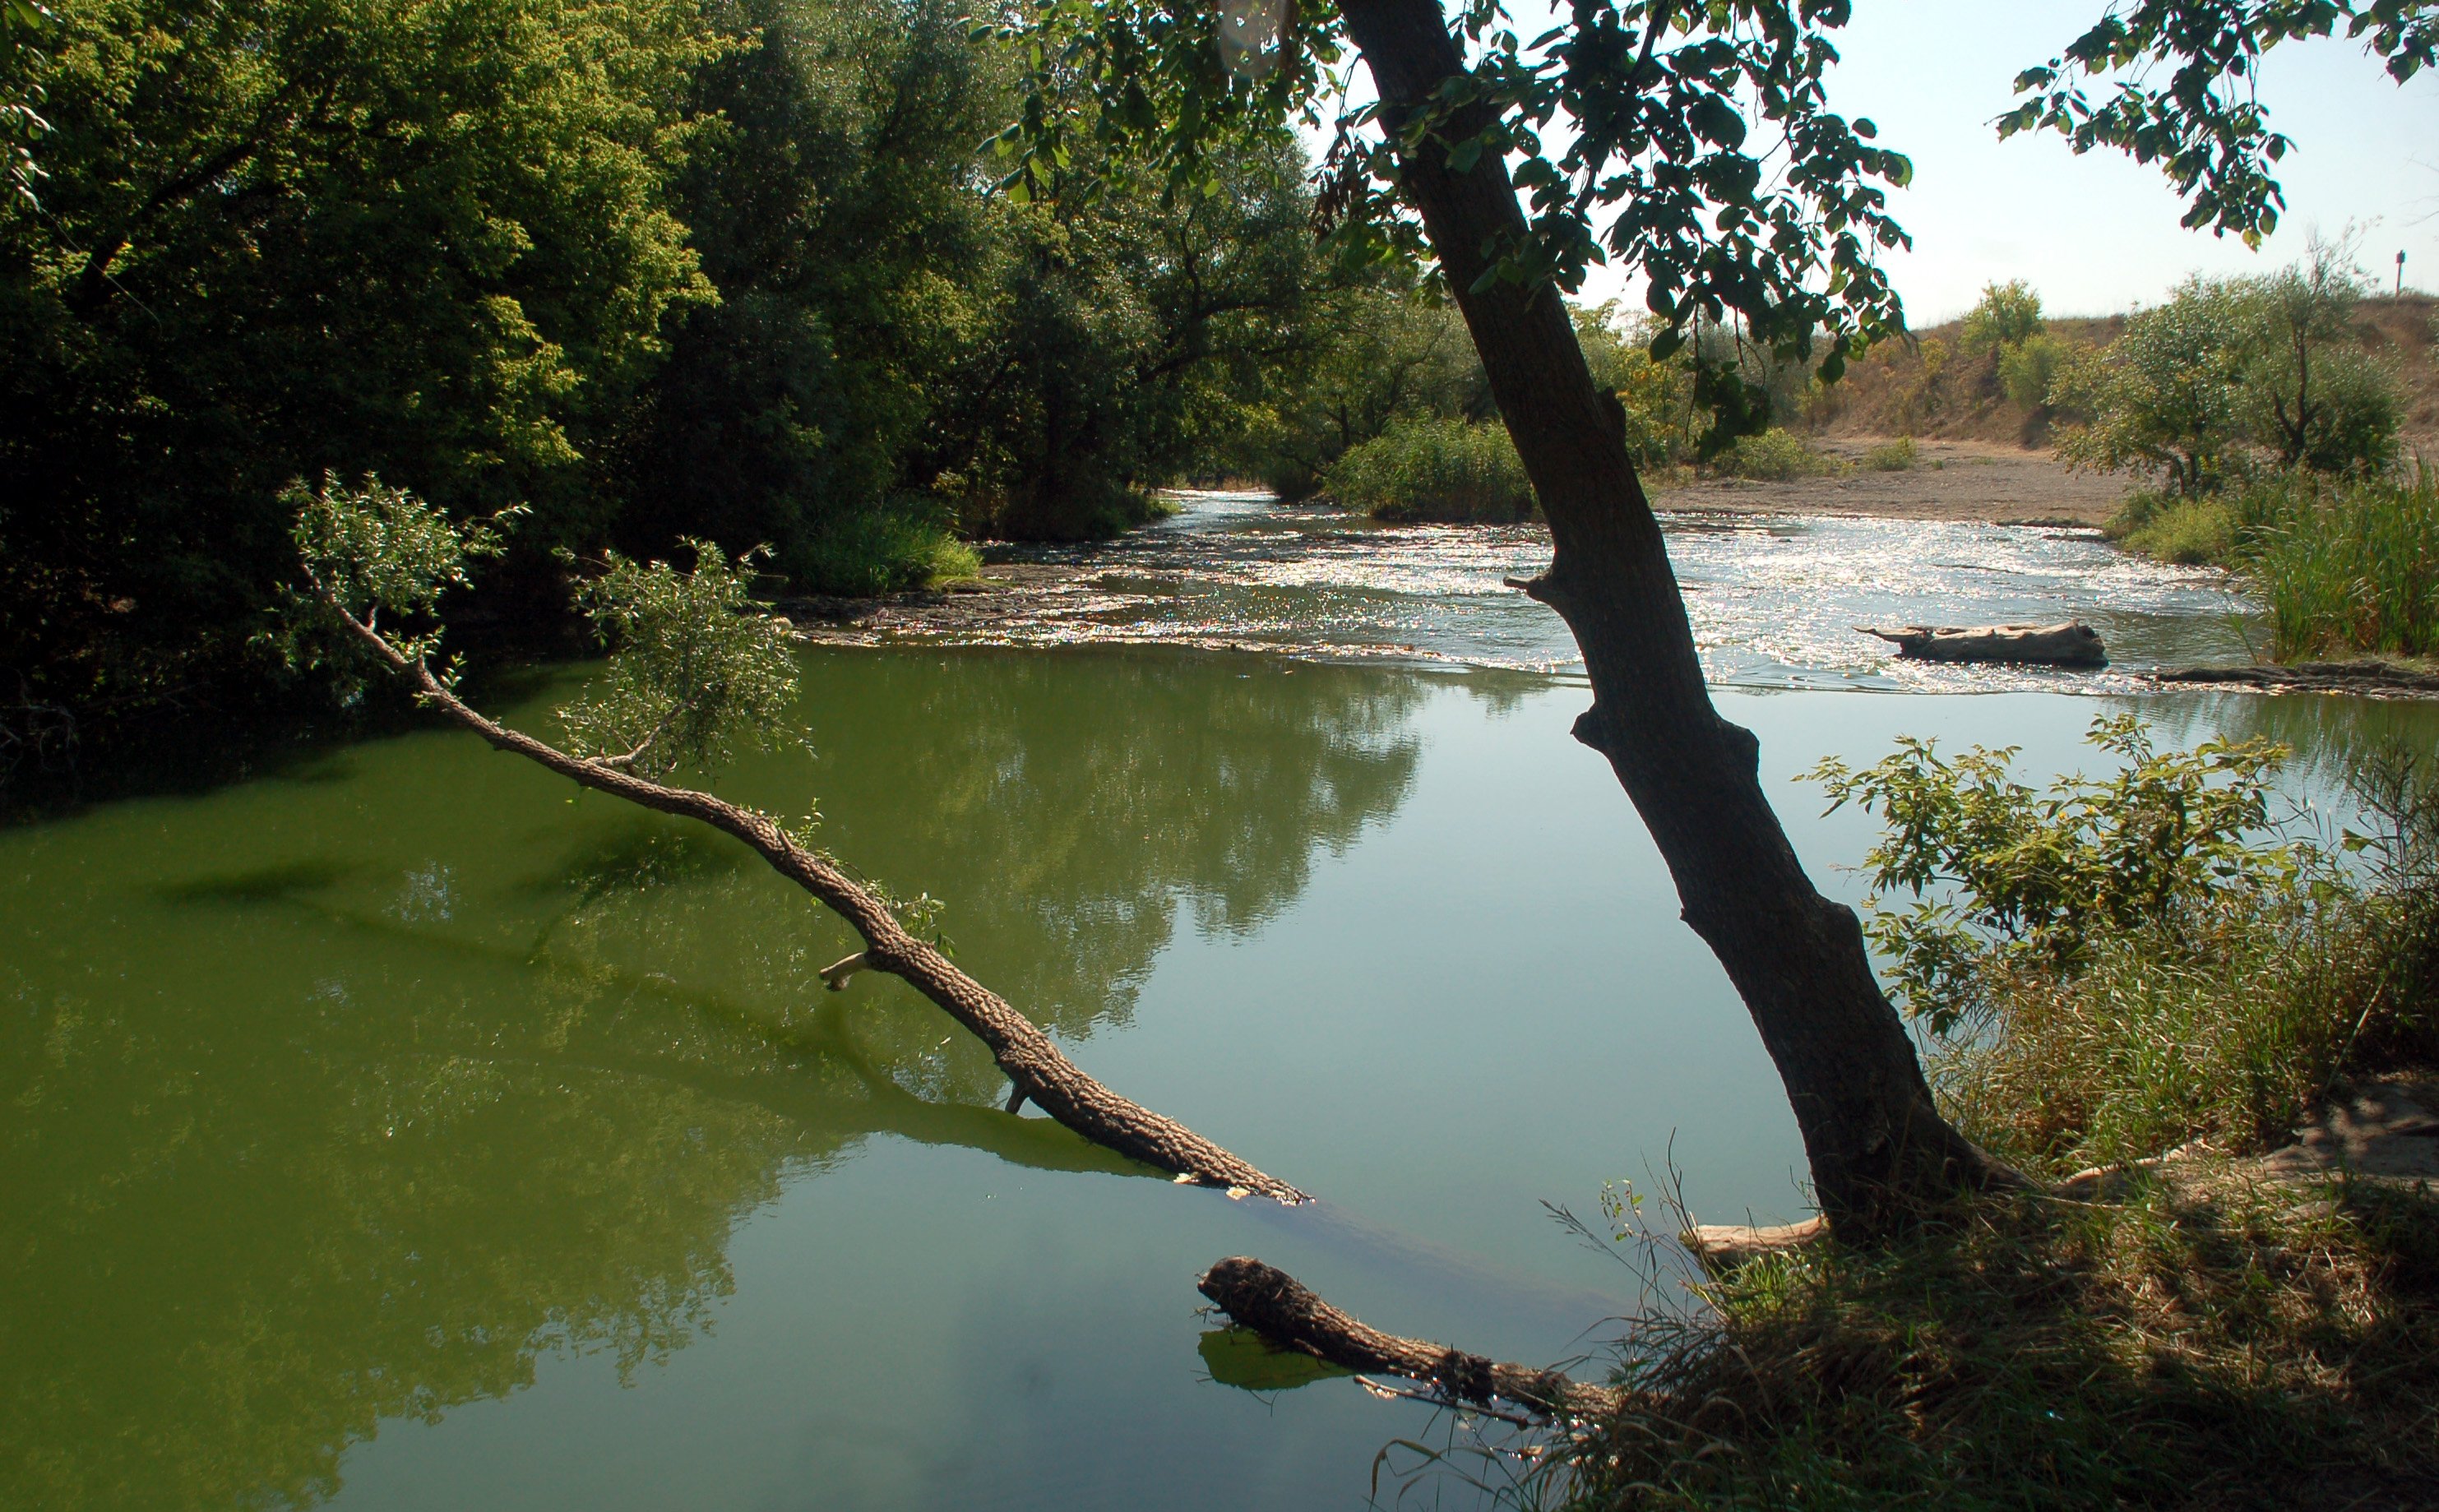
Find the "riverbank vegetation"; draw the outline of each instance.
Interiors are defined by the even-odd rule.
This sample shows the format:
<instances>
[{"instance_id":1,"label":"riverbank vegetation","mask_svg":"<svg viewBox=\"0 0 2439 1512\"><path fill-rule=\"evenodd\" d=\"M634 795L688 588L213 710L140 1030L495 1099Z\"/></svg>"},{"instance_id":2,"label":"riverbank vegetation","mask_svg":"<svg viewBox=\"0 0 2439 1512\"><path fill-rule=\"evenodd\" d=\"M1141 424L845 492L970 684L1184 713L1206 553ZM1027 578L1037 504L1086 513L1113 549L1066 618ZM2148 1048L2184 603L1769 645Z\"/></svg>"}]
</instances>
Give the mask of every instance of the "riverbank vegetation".
<instances>
[{"instance_id":1,"label":"riverbank vegetation","mask_svg":"<svg viewBox=\"0 0 2439 1512\"><path fill-rule=\"evenodd\" d=\"M863 8L829 0L632 0L575 9L517 0L429 8L249 0L194 18L168 0L64 0L9 66L44 103L37 176L0 205L0 334L10 355L0 411L0 654L11 759L38 729L74 732L89 754L118 725L231 713L320 691L274 687L257 642L289 562L282 489L295 478L376 473L464 517L525 507L513 559L462 620L493 636L561 635L567 622L557 552L664 554L692 536L739 551L767 543L769 582L799 591L872 593L974 570L961 537L1103 535L1147 517L1150 493L1207 457L1309 363L1344 301L1404 310L1372 274L1341 275L1314 246L1304 154L1284 130L1251 141L1188 196L1114 168L1090 192L998 193L988 141L1015 113L1022 56L938 0Z\"/></svg>"},{"instance_id":2,"label":"riverbank vegetation","mask_svg":"<svg viewBox=\"0 0 2439 1512\"><path fill-rule=\"evenodd\" d=\"M2108 527L2128 548L2164 560L2228 567L2269 610L2271 655L2283 661L2365 653L2423 658L2439 647L2439 482L2403 438L2408 417L2424 418L2424 393L2439 382L2439 351L2400 354L2375 348L2363 339L2361 277L2341 248L2316 243L2308 259L2271 276L2185 282L2161 306L2134 313L2110 347L2074 354L2049 389L2055 404L2081 418L2061 432L2057 454L2071 466L2146 476Z\"/></svg>"},{"instance_id":3,"label":"riverbank vegetation","mask_svg":"<svg viewBox=\"0 0 2439 1512\"><path fill-rule=\"evenodd\" d=\"M2439 790L2426 757L2375 757L2354 782L2365 830L2333 848L2270 822L2278 748L2258 740L2161 753L2131 719L2095 724L2094 742L2125 763L2116 774L2036 792L2012 779L2007 752L1971 751L1949 760L1921 741L1861 772L1831 764L1816 773L1835 799L1878 810L1889 828L1867 864L1877 886L1909 903L1873 917L1911 1012L1938 1047L1930 1067L1944 1108L1972 1138L2047 1183L2098 1165L2122 1173L2066 1200L2038 1191L1937 1214L1901 1241L1870 1250L1820 1243L1757 1258L1696 1282L1700 1308L1645 1320L1623 1367L1626 1404L1552 1459L1581 1507L2277 1505L2335 1493L2376 1506L2417 1504L2439 1479L2439 1396L2426 1365L2439 1346L2439 1198L2394 1180L2349 1174L2273 1181L2241 1159L2281 1141L2346 1078L2439 1058ZM1654 1243L1635 1203L1611 1203L1618 1241Z\"/></svg>"},{"instance_id":4,"label":"riverbank vegetation","mask_svg":"<svg viewBox=\"0 0 2439 1512\"><path fill-rule=\"evenodd\" d=\"M1504 428L1495 421L1431 418L1399 424L1341 454L1325 475L1327 491L1339 504L1386 521L1508 523L1532 517L1536 507L1534 492Z\"/></svg>"}]
</instances>

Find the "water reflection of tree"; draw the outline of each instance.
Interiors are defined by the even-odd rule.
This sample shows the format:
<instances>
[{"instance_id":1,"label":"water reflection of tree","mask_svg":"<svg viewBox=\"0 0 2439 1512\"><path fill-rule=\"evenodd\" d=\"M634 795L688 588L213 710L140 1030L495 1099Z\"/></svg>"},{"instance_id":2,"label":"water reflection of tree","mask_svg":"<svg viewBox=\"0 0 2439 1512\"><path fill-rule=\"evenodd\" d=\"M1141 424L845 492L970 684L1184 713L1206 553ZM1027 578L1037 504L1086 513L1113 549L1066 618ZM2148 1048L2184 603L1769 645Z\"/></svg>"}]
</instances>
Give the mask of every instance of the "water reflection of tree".
<instances>
[{"instance_id":1,"label":"water reflection of tree","mask_svg":"<svg viewBox=\"0 0 2439 1512\"><path fill-rule=\"evenodd\" d=\"M0 1504L27 1507L200 1507L312 1503L336 1488L339 1456L385 1416L424 1416L530 1382L538 1353L609 1347L628 1369L683 1344L729 1284L723 1250L733 1217L770 1195L782 1161L822 1149L773 1111L649 1076L602 1073L532 1055L538 1025L517 1020L503 972L418 969L407 991L378 969L312 981L281 969L255 969L169 928L188 974L114 994L18 976L4 1069L15 1100L0 1122L0 1201L10 1218L0 1272L0 1323L10 1365L0 1406ZM316 942L278 926L238 931L264 961L299 959ZM308 930L355 959L340 931Z\"/></svg>"},{"instance_id":2,"label":"water reflection of tree","mask_svg":"<svg viewBox=\"0 0 2439 1512\"><path fill-rule=\"evenodd\" d=\"M2333 793L2370 757L2394 749L2425 756L2439 749L2439 705L2422 700L2388 700L2310 693L2275 695L2239 692L2179 694L2114 702L2151 723L2172 741L2189 745L2216 736L2237 740L2264 737L2287 745L2293 754L2286 769L2289 786L2322 795Z\"/></svg>"},{"instance_id":3,"label":"water reflection of tree","mask_svg":"<svg viewBox=\"0 0 2439 1512\"><path fill-rule=\"evenodd\" d=\"M1120 1169L1123 1163L1044 1120L1006 1117L988 1057L894 983L824 994L815 970L839 943L795 893L710 839L629 812L574 806L547 780L485 784L471 741L360 751L348 778L289 790L280 839L266 839L223 797L169 813L114 862L87 847L90 892L12 892L0 979L0 1505L59 1507L312 1503L335 1489L342 1453L380 1423L514 1390L551 1349L609 1349L630 1370L686 1342L726 1289L729 1230L791 1170L820 1169L880 1131L1054 1169ZM827 839L901 885L945 892L967 963L1014 1002L1074 1036L1124 1014L1183 903L1204 929L1250 930L1304 888L1320 847L1340 848L1403 798L1419 755L1405 723L1424 686L1380 671L1137 657L934 659L850 656L815 668L811 699L824 758L741 774L768 808L800 808L814 786L833 818ZM367 826L369 790L396 827Z\"/></svg>"}]
</instances>

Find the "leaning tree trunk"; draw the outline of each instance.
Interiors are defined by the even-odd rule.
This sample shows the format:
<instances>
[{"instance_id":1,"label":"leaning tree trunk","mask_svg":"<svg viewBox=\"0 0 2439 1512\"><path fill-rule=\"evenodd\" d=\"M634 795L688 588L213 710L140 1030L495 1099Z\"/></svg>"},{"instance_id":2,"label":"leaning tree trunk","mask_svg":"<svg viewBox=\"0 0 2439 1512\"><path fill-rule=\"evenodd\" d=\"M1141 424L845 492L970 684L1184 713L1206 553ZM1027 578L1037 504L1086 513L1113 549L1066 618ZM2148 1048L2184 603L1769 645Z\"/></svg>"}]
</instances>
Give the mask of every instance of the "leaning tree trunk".
<instances>
[{"instance_id":1,"label":"leaning tree trunk","mask_svg":"<svg viewBox=\"0 0 2439 1512\"><path fill-rule=\"evenodd\" d=\"M1756 738L1721 718L1713 706L1660 529L1630 462L1615 400L1595 386L1557 292L1500 282L1473 291L1500 246L1517 244L1526 226L1502 157L1487 152L1465 173L1448 169L1445 142L1465 140L1492 122L1479 104L1466 108L1400 165L1402 190L1418 210L1476 344L1497 403L1547 518L1555 547L1552 567L1526 589L1563 616L1584 655L1594 703L1575 723L1575 736L1607 756L1669 866L1687 921L1716 952L1743 999L1786 1085L1809 1159L1818 1201L1836 1228L1869 1231L1928 1197L2014 1178L1937 1114L1909 1036L1876 981L1854 912L1821 896L1809 881L1759 785ZM1393 129L1465 66L1436 0L1340 0L1340 9L1374 79Z\"/></svg>"}]
</instances>

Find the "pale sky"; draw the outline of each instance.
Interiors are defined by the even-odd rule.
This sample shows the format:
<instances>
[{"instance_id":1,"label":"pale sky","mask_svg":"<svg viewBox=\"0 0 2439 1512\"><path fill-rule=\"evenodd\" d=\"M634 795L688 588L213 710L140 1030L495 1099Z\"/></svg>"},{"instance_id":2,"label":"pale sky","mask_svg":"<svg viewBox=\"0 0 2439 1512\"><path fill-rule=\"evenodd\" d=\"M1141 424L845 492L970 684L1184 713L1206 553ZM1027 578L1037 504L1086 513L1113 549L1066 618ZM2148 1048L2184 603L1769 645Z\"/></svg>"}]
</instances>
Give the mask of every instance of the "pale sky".
<instances>
[{"instance_id":1,"label":"pale sky","mask_svg":"<svg viewBox=\"0 0 2439 1512\"><path fill-rule=\"evenodd\" d=\"M2181 228L2182 206L2161 171L2108 151L2077 156L2054 133L1998 141L1990 120L2011 105L2014 74L2056 54L2098 16L2104 0L1857 0L1830 92L1833 110L1874 119L1882 144L1908 153L1916 167L1913 186L1893 195L1894 212L1915 239L1913 252L1892 254L1887 264L1916 329L1962 314L1985 282L2026 279L2054 314L2101 314L2160 300L2184 275L2264 272L2300 258L2313 227L2332 237L2352 224L2361 232L2359 259L2383 291L2391 286L2397 250L2407 251L2406 286L2439 290L2439 76L2429 70L2400 87L2355 44L2341 39L2279 45L2265 62L2260 89L2273 125L2297 142L2275 172L2288 196L2279 229L2256 254L2236 240ZM1519 30L1529 38L1549 10L1528 0L1511 6ZM1624 293L1618 276L1596 270L1589 299Z\"/></svg>"}]
</instances>

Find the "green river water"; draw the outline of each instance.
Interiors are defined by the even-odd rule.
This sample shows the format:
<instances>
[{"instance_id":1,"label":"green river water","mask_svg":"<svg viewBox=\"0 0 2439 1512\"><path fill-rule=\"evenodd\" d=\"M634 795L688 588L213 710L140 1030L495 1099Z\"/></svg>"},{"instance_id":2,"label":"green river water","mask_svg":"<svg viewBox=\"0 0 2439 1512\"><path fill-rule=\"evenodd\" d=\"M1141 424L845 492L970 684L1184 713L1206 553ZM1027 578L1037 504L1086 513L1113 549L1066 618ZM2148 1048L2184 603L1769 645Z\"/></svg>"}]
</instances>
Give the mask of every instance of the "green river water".
<instances>
[{"instance_id":1,"label":"green river water","mask_svg":"<svg viewBox=\"0 0 2439 1512\"><path fill-rule=\"evenodd\" d=\"M1604 1180L1653 1184L1672 1157L1700 1218L1800 1216L1800 1147L1767 1058L1604 764L1565 735L1587 695L1567 676L1493 667L1352 665L1155 646L808 650L800 715L811 746L740 763L720 791L785 814L820 805L828 845L903 891L939 895L961 965L1049 1025L1084 1069L1324 1199L1299 1211L1173 1186L997 1104L1005 1086L978 1046L898 984L866 976L829 995L815 971L847 947L842 928L726 841L587 794L459 735L426 731L314 755L238 787L114 804L0 833L0 1503L9 1508L1356 1508L1384 1442L1447 1426L1344 1380L1259 1395L1212 1380L1193 1277L1223 1254L1260 1254L1374 1323L1528 1361L1596 1353L1636 1281L1550 1221L1543 1201L1593 1212ZM1873 827L1792 779L1825 754L1872 760L1900 733L2021 746L2036 771L2076 765L2090 718L2136 706L2176 738L2266 730L2298 744L2304 798L2370 734L2439 744L2439 710L2329 700L2094 693L2059 691L1879 693L1722 689L1723 711L1761 735L1765 775L1815 877L1844 897ZM493 702L534 728L581 669L530 676Z\"/></svg>"}]
</instances>

